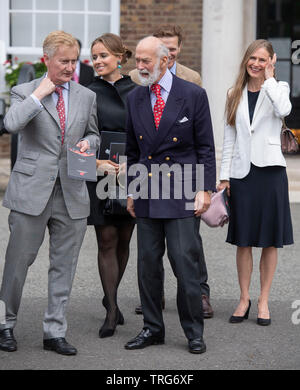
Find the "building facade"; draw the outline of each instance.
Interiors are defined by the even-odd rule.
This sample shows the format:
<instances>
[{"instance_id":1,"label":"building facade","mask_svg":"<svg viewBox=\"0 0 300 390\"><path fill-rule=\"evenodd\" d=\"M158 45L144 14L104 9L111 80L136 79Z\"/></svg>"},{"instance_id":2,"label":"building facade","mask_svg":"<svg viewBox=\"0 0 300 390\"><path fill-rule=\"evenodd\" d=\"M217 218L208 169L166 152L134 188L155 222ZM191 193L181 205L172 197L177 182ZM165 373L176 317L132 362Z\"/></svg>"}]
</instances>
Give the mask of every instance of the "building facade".
<instances>
[{"instance_id":1,"label":"building facade","mask_svg":"<svg viewBox=\"0 0 300 390\"><path fill-rule=\"evenodd\" d=\"M277 67L279 79L290 82L294 108L290 119L291 127L300 128L300 52L297 58L297 40L300 40L300 1L286 0L51 0L0 0L0 59L17 57L21 60L36 60L42 55L41 44L44 37L52 30L63 29L71 33L82 41L82 58L89 58L89 45L94 38L108 31L121 35L126 45L133 51L138 40L145 36L150 35L156 26L168 23L181 25L184 32L184 39L180 62L200 72L209 98L212 116L217 156L220 157L223 139L224 111L227 90L233 85L243 53L250 42L257 38L266 38L272 40L279 59ZM132 58L125 67L124 72L131 70L135 65ZM3 72L0 67L0 91L4 91ZM0 137L0 153L4 154L7 147L3 147L3 137ZM294 55L294 64L291 60Z\"/></svg>"}]
</instances>

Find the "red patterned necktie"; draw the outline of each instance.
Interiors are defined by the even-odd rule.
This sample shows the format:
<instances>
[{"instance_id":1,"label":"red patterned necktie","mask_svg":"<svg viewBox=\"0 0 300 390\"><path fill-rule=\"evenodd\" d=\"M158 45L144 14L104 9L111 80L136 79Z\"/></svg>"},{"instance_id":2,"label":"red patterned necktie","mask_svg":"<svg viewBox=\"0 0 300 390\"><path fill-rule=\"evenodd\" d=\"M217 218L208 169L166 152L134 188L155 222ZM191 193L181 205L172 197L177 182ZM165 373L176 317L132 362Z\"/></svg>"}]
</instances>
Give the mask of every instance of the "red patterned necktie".
<instances>
[{"instance_id":1,"label":"red patterned necktie","mask_svg":"<svg viewBox=\"0 0 300 390\"><path fill-rule=\"evenodd\" d=\"M159 125L162 115L165 105L165 103L161 96L161 86L158 84L154 84L152 85L151 86L151 90L156 96L156 100L153 111L154 115L154 119L156 128L158 130Z\"/></svg>"},{"instance_id":2,"label":"red patterned necktie","mask_svg":"<svg viewBox=\"0 0 300 390\"><path fill-rule=\"evenodd\" d=\"M65 128L65 106L63 96L63 87L60 86L56 86L55 91L58 95L58 99L56 107L58 114L60 122L61 132L61 142L63 145L64 140Z\"/></svg>"}]
</instances>

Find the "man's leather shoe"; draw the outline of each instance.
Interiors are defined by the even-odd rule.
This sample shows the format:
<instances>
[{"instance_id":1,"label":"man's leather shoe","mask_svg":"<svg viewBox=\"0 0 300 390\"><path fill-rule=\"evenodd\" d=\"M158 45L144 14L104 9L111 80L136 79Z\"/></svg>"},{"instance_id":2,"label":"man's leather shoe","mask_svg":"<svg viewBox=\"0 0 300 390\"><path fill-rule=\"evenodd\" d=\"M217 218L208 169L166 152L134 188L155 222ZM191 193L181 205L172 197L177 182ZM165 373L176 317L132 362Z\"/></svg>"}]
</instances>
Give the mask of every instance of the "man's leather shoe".
<instances>
[{"instance_id":1,"label":"man's leather shoe","mask_svg":"<svg viewBox=\"0 0 300 390\"><path fill-rule=\"evenodd\" d=\"M203 340L203 338L196 338L198 339L189 340L188 343L189 352L196 354L200 354L206 352L206 346Z\"/></svg>"},{"instance_id":2,"label":"man's leather shoe","mask_svg":"<svg viewBox=\"0 0 300 390\"><path fill-rule=\"evenodd\" d=\"M125 345L125 349L131 350L136 349L142 349L151 345L164 344L164 337L160 334L154 334L147 328L141 331L135 338L131 340Z\"/></svg>"},{"instance_id":3,"label":"man's leather shoe","mask_svg":"<svg viewBox=\"0 0 300 390\"><path fill-rule=\"evenodd\" d=\"M212 318L214 314L213 310L210 304L209 297L203 294L202 296L202 300L203 316L205 319Z\"/></svg>"},{"instance_id":4,"label":"man's leather shoe","mask_svg":"<svg viewBox=\"0 0 300 390\"><path fill-rule=\"evenodd\" d=\"M45 350L49 350L57 352L58 354L67 355L74 355L78 354L76 348L72 346L68 343L67 342L65 338L54 338L50 339L44 339L43 344Z\"/></svg>"},{"instance_id":5,"label":"man's leather shoe","mask_svg":"<svg viewBox=\"0 0 300 390\"><path fill-rule=\"evenodd\" d=\"M17 350L17 343L14 337L12 328L7 328L0 331L0 350L2 350L8 352L12 352Z\"/></svg>"}]
</instances>

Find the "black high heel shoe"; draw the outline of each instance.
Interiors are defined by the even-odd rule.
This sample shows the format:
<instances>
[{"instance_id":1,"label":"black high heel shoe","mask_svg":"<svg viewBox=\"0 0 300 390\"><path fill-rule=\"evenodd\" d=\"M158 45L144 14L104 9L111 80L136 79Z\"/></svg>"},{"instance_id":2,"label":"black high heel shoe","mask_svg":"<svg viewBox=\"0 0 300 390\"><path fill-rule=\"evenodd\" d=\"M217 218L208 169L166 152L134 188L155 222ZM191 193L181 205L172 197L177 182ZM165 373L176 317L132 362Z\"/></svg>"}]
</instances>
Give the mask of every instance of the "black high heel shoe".
<instances>
[{"instance_id":1,"label":"black high heel shoe","mask_svg":"<svg viewBox=\"0 0 300 390\"><path fill-rule=\"evenodd\" d=\"M267 326L271 324L271 318L266 318L257 317L257 324L263 326ZM267 312L263 312L262 314L267 314ZM269 312L269 317L270 317L270 313Z\"/></svg>"},{"instance_id":2,"label":"black high heel shoe","mask_svg":"<svg viewBox=\"0 0 300 390\"><path fill-rule=\"evenodd\" d=\"M117 309L116 316L114 323L112 327L108 324L108 317L106 316L104 323L100 329L99 332L99 336L100 338L104 338L113 336L114 333L119 320L119 313Z\"/></svg>"},{"instance_id":3,"label":"black high heel shoe","mask_svg":"<svg viewBox=\"0 0 300 390\"><path fill-rule=\"evenodd\" d=\"M249 304L247 309L244 315L245 316L231 316L229 320L230 323L240 323L244 321L246 319L248 319L250 309L251 305L251 300L249 300Z\"/></svg>"},{"instance_id":4,"label":"black high heel shoe","mask_svg":"<svg viewBox=\"0 0 300 390\"><path fill-rule=\"evenodd\" d=\"M265 319L257 317L257 324L261 326L267 326L271 324L271 318L267 319Z\"/></svg>"},{"instance_id":5,"label":"black high heel shoe","mask_svg":"<svg viewBox=\"0 0 300 390\"><path fill-rule=\"evenodd\" d=\"M269 308L268 311L262 312L261 314L268 316L269 313L269 318L265 318L259 317L258 316L257 314L257 319L256 321L257 325L266 326L267 326L271 324L271 318ZM258 305L259 301L257 304L257 310L259 313Z\"/></svg>"},{"instance_id":6,"label":"black high heel shoe","mask_svg":"<svg viewBox=\"0 0 300 390\"><path fill-rule=\"evenodd\" d=\"M118 312L118 320L117 325L124 325L125 322L124 317L120 310L118 309L120 308L117 308ZM108 303L105 295L102 300L102 303L106 310L108 310Z\"/></svg>"}]
</instances>

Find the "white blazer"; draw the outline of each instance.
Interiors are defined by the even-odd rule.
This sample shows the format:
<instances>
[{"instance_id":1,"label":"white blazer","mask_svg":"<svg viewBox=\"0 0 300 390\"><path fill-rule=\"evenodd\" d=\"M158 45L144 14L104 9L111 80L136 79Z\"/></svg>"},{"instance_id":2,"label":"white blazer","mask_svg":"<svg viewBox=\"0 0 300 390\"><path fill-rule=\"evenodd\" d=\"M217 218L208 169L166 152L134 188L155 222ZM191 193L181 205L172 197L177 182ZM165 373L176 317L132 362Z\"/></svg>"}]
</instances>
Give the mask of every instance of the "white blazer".
<instances>
[{"instance_id":1,"label":"white blazer","mask_svg":"<svg viewBox=\"0 0 300 390\"><path fill-rule=\"evenodd\" d=\"M286 166L286 162L281 150L281 142L280 137L282 125L282 119L290 113L292 107L289 97L290 89L288 83L284 82L278 82L273 78L269 78L263 84L257 100L253 117L252 124L250 125L248 101L248 86L245 87L236 114L236 122L235 126L231 126L225 123L224 132L223 150L220 174L220 180L229 180L230 177L240 179L246 177L250 170L251 163L259 167L272 166L277 165L282 166Z\"/></svg>"}]
</instances>

